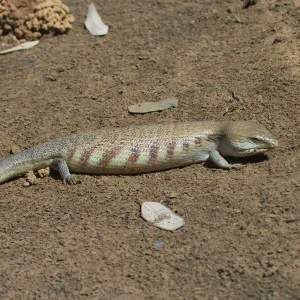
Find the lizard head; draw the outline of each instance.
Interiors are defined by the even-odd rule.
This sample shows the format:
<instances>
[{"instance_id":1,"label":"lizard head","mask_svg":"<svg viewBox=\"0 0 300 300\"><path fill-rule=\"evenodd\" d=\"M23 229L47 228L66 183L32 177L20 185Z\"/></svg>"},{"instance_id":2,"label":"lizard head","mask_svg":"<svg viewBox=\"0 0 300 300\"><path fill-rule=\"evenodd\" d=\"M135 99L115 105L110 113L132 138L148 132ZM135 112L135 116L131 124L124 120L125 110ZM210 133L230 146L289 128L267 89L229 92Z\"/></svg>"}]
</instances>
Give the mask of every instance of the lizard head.
<instances>
[{"instance_id":1,"label":"lizard head","mask_svg":"<svg viewBox=\"0 0 300 300\"><path fill-rule=\"evenodd\" d=\"M228 122L224 129L224 136L221 141L218 148L221 153L225 156L243 157L250 156L265 152L276 147L278 143L275 137L263 126L259 124L252 121L244 121L242 122Z\"/></svg>"}]
</instances>

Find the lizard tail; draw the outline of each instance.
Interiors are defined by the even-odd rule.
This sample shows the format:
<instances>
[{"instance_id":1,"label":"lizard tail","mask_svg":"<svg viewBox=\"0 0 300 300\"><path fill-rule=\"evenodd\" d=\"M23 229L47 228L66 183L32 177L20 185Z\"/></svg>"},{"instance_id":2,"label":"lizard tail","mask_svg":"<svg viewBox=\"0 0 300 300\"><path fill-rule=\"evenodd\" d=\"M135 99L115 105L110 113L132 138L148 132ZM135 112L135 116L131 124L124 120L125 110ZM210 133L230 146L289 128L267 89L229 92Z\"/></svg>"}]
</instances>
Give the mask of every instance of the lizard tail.
<instances>
[{"instance_id":1,"label":"lizard tail","mask_svg":"<svg viewBox=\"0 0 300 300\"><path fill-rule=\"evenodd\" d=\"M16 154L4 159L0 160L0 184L12 178L26 173L31 170L35 170L47 167L51 165L53 158L46 155L42 155L46 152L39 151L39 147L35 147L37 148L32 148Z\"/></svg>"}]
</instances>

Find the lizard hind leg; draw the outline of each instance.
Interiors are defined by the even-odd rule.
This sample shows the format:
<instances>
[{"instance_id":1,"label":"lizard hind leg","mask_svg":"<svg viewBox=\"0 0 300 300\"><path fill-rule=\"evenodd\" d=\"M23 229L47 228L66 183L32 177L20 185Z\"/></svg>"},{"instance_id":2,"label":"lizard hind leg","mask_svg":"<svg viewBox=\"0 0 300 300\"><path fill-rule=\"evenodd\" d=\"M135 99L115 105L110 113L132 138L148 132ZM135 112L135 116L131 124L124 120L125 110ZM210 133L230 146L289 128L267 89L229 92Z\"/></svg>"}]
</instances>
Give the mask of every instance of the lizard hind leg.
<instances>
[{"instance_id":1,"label":"lizard hind leg","mask_svg":"<svg viewBox=\"0 0 300 300\"><path fill-rule=\"evenodd\" d=\"M50 167L59 172L59 173L62 178L64 184L68 183L71 184L75 184L75 181L73 177L70 173L69 169L66 163L66 161L58 159L56 159L51 163Z\"/></svg>"}]
</instances>

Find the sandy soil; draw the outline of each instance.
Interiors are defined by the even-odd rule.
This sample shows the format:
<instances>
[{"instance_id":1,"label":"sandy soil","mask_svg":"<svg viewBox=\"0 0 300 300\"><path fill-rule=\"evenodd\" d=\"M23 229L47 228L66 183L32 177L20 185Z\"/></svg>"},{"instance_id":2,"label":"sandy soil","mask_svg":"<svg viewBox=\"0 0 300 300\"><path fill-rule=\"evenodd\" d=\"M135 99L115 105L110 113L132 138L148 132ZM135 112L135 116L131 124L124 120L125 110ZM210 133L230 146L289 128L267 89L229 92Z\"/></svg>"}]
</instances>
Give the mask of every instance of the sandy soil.
<instances>
[{"instance_id":1,"label":"sandy soil","mask_svg":"<svg viewBox=\"0 0 300 300\"><path fill-rule=\"evenodd\" d=\"M38 180L38 184L27 188L23 187L24 178L16 179L0 186L0 299L9 299L265 299L300 299L300 244L299 240L300 158L299 78L300 72L300 2L295 0L261 1L247 9L242 9L242 0L175 1L95 1L103 20L111 27L107 37L93 37L83 27L88 1L65 1L77 19L70 34L45 39L33 49L0 57L0 131L0 157L7 157L12 146L24 149L51 138L110 125L120 125L191 120L256 120L270 129L279 140L280 147L264 158L243 160L245 166L240 170L226 171L207 167L201 164L171 171L135 176L100 176L78 175L82 183L74 186L64 186L56 174ZM186 219L185 229L170 233L151 226L140 219L139 202L146 201L162 201ZM161 100L173 95L179 98L179 107L162 112L143 115L129 115L127 106L140 102ZM232 98L232 91L238 94L243 102ZM155 246L155 240L164 242L163 246ZM244 23L232 22L236 16Z\"/></svg>"}]
</instances>

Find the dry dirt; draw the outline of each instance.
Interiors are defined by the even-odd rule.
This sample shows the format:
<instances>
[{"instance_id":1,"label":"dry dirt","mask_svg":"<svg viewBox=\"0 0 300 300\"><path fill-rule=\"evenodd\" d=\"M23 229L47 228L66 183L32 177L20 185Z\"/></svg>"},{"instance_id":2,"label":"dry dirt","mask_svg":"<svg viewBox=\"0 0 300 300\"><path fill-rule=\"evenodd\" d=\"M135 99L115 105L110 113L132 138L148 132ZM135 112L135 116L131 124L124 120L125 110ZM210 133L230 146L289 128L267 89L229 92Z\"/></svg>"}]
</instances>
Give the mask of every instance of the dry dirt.
<instances>
[{"instance_id":1,"label":"dry dirt","mask_svg":"<svg viewBox=\"0 0 300 300\"><path fill-rule=\"evenodd\" d=\"M24 178L12 180L0 186L0 299L9 299L265 299L300 299L300 242L299 236L300 214L300 144L299 92L300 58L300 1L285 0L271 1L258 0L256 5L243 10L241 0L155 1L95 1L103 20L111 27L106 37L93 37L83 28L88 2L80 0L66 1L76 19L70 34L45 38L33 49L0 56L0 130L0 157L7 157L12 146L24 149L51 138L110 125L140 124L189 120L232 120L253 119L267 126L277 137L281 146L266 157L242 160L246 165L240 170L226 171L208 167L201 164L169 171L137 176L100 176L78 175L82 183L74 186L64 186L56 174L38 180L38 185L23 188ZM146 200L163 202L186 219L185 229L170 233L151 226L140 218L139 203ZM162 112L140 115L129 115L126 107L139 102L162 100L171 96L179 97L179 107ZM243 103L232 97L232 92L238 94ZM163 246L155 246L155 241L165 242ZM233 22L237 16L243 23Z\"/></svg>"}]
</instances>

